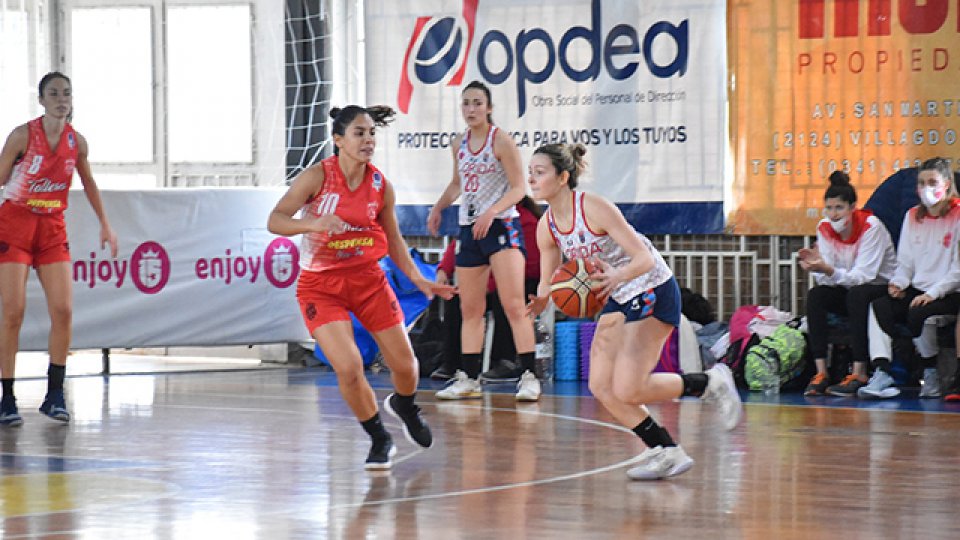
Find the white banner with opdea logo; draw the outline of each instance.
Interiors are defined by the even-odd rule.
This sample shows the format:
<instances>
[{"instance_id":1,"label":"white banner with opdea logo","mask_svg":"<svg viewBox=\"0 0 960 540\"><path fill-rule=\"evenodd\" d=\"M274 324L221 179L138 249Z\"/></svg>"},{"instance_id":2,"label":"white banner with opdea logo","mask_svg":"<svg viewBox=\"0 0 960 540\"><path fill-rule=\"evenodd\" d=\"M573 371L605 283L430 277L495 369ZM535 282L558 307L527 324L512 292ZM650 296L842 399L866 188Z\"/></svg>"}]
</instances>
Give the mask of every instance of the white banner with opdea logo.
<instances>
[{"instance_id":1,"label":"white banner with opdea logo","mask_svg":"<svg viewBox=\"0 0 960 540\"><path fill-rule=\"evenodd\" d=\"M295 297L299 238L276 237L266 230L268 215L284 192L284 188L199 188L138 191L104 191L102 195L109 220L118 235L121 250L117 259L111 259L109 251L99 247L99 223L82 192L71 191L66 218L71 253L74 303L72 349L162 346L213 346L309 340ZM46 350L50 321L40 283L32 270L27 289L27 308L20 341L20 350Z\"/></svg>"},{"instance_id":2,"label":"white banner with opdea logo","mask_svg":"<svg viewBox=\"0 0 960 540\"><path fill-rule=\"evenodd\" d=\"M695 0L565 0L549 2L538 0L380 0L365 2L367 104L387 104L400 111L395 122L381 130L375 162L395 184L401 205L431 205L451 178L453 167L450 147L453 137L466 128L459 109L461 91L472 80L482 81L492 90L494 123L512 134L521 152L525 176L530 155L539 145L557 142L587 144L588 169L581 186L618 203L642 232L721 232L723 225L723 184L726 149L726 3ZM404 233L416 232L406 225Z\"/></svg>"}]
</instances>

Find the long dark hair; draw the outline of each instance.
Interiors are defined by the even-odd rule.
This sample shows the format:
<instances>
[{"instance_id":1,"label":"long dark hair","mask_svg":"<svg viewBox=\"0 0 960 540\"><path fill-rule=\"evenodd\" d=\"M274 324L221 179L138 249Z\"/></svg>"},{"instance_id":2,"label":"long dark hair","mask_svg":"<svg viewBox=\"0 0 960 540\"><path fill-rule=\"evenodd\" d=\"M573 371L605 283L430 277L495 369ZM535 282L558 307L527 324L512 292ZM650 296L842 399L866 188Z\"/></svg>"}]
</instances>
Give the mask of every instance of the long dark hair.
<instances>
[{"instance_id":1,"label":"long dark hair","mask_svg":"<svg viewBox=\"0 0 960 540\"><path fill-rule=\"evenodd\" d=\"M332 120L331 127L331 134L343 136L348 125L353 122L356 117L362 114L366 114L370 116L376 126L383 127L389 124L394 118L395 112L391 107L382 105L366 107L355 105L349 105L342 108L336 107L330 109L329 115ZM334 153L338 155L339 149L334 145Z\"/></svg>"},{"instance_id":2,"label":"long dark hair","mask_svg":"<svg viewBox=\"0 0 960 540\"><path fill-rule=\"evenodd\" d=\"M517 205L524 208L530 212L535 218L539 219L543 214L543 210L529 195L524 195L524 196Z\"/></svg>"}]
</instances>

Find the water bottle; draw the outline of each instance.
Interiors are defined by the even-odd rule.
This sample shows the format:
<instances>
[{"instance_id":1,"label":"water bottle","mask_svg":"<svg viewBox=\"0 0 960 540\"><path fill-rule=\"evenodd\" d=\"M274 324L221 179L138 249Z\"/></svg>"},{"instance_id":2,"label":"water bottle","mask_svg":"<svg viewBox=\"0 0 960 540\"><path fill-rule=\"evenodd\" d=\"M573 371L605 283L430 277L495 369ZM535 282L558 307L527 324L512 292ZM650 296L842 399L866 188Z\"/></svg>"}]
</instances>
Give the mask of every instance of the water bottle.
<instances>
[{"instance_id":1,"label":"water bottle","mask_svg":"<svg viewBox=\"0 0 960 540\"><path fill-rule=\"evenodd\" d=\"M774 371L765 371L761 381L761 387L764 396L768 398L775 398L779 396L780 390L780 378L778 373Z\"/></svg>"},{"instance_id":2,"label":"water bottle","mask_svg":"<svg viewBox=\"0 0 960 540\"><path fill-rule=\"evenodd\" d=\"M548 315L546 311L535 319L535 375L542 381L552 381L554 376L554 359L552 317L552 312Z\"/></svg>"}]
</instances>

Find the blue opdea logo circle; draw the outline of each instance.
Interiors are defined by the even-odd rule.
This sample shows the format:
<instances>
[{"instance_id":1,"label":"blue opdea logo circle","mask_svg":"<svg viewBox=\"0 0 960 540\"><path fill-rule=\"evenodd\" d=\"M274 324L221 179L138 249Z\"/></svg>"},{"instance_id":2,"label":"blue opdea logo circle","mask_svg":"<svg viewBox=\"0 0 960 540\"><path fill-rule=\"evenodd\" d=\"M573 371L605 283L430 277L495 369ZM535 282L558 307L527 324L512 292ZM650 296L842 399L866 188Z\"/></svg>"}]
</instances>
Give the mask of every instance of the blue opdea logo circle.
<instances>
[{"instance_id":1,"label":"blue opdea logo circle","mask_svg":"<svg viewBox=\"0 0 960 540\"><path fill-rule=\"evenodd\" d=\"M431 84L440 82L455 65L460 56L464 38L462 29L454 17L445 17L434 24L428 29L424 36L414 61L415 74L422 82Z\"/></svg>"}]
</instances>

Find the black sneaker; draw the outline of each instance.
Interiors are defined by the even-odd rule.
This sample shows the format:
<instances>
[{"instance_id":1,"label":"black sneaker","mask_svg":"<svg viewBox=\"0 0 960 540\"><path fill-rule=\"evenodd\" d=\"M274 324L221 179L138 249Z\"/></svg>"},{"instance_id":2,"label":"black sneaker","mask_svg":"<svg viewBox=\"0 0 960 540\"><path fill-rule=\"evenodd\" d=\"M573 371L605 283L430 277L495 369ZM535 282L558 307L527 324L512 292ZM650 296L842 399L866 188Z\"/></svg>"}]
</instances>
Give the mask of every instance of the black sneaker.
<instances>
[{"instance_id":1,"label":"black sneaker","mask_svg":"<svg viewBox=\"0 0 960 540\"><path fill-rule=\"evenodd\" d=\"M804 395L807 396L812 396L825 395L828 387L831 386L828 375L824 373L817 373L811 380L805 390Z\"/></svg>"},{"instance_id":2,"label":"black sneaker","mask_svg":"<svg viewBox=\"0 0 960 540\"><path fill-rule=\"evenodd\" d=\"M0 401L0 426L7 427L17 427L23 424L23 420L18 411L15 398L9 395L3 397Z\"/></svg>"},{"instance_id":3,"label":"black sneaker","mask_svg":"<svg viewBox=\"0 0 960 540\"><path fill-rule=\"evenodd\" d=\"M828 387L825 391L826 394L839 397L849 397L856 396L860 388L866 386L867 381L862 379L855 375L849 374L839 383Z\"/></svg>"},{"instance_id":4,"label":"black sneaker","mask_svg":"<svg viewBox=\"0 0 960 540\"><path fill-rule=\"evenodd\" d=\"M391 458L396 454L397 450L388 434L387 438L374 439L365 463L365 470L386 470L391 468L392 464Z\"/></svg>"},{"instance_id":5,"label":"black sneaker","mask_svg":"<svg viewBox=\"0 0 960 540\"><path fill-rule=\"evenodd\" d=\"M948 387L942 393L942 399L947 402L960 402L960 369L958 369Z\"/></svg>"},{"instance_id":6,"label":"black sneaker","mask_svg":"<svg viewBox=\"0 0 960 540\"><path fill-rule=\"evenodd\" d=\"M446 364L442 364L437 368L430 374L430 378L436 380L448 380L452 379L454 375L456 370L452 367Z\"/></svg>"},{"instance_id":7,"label":"black sneaker","mask_svg":"<svg viewBox=\"0 0 960 540\"><path fill-rule=\"evenodd\" d=\"M507 383L519 381L522 371L516 364L508 360L501 360L498 365L481 374L478 379L482 383Z\"/></svg>"},{"instance_id":8,"label":"black sneaker","mask_svg":"<svg viewBox=\"0 0 960 540\"><path fill-rule=\"evenodd\" d=\"M384 408L390 415L400 420L403 426L404 433L408 441L424 448L429 448L432 444L432 434L428 425L423 421L420 408L415 403L407 410L403 410L395 405L397 397L396 393L391 393L383 402Z\"/></svg>"},{"instance_id":9,"label":"black sneaker","mask_svg":"<svg viewBox=\"0 0 960 540\"><path fill-rule=\"evenodd\" d=\"M63 422L69 422L70 415L66 408L63 391L56 391L47 393L39 411L43 414L55 420Z\"/></svg>"}]
</instances>

